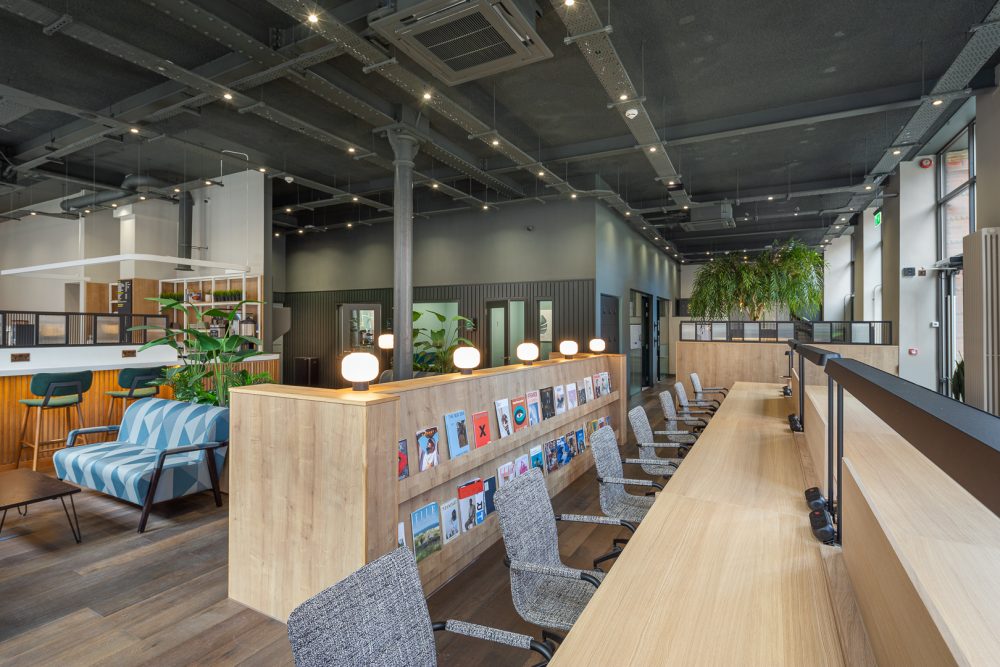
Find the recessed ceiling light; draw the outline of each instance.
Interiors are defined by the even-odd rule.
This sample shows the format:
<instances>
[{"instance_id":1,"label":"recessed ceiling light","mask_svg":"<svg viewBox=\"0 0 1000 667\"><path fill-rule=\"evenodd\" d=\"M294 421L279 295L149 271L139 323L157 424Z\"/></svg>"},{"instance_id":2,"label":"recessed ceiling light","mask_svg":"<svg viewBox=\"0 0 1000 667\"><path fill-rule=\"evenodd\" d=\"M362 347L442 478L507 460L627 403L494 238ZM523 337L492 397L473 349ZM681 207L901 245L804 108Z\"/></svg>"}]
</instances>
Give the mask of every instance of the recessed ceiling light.
<instances>
[{"instance_id":1,"label":"recessed ceiling light","mask_svg":"<svg viewBox=\"0 0 1000 667\"><path fill-rule=\"evenodd\" d=\"M319 19L319 17L314 13L312 13L308 15L307 19L309 23L314 24L318 23Z\"/></svg>"},{"instance_id":2,"label":"recessed ceiling light","mask_svg":"<svg viewBox=\"0 0 1000 667\"><path fill-rule=\"evenodd\" d=\"M873 189L872 185L866 185L865 188L866 191L869 191Z\"/></svg>"},{"instance_id":3,"label":"recessed ceiling light","mask_svg":"<svg viewBox=\"0 0 1000 667\"><path fill-rule=\"evenodd\" d=\"M204 182L206 186L210 186L214 183L210 180L207 180Z\"/></svg>"},{"instance_id":4,"label":"recessed ceiling light","mask_svg":"<svg viewBox=\"0 0 1000 667\"><path fill-rule=\"evenodd\" d=\"M544 171L539 171L537 175L540 177L544 177L545 173Z\"/></svg>"},{"instance_id":5,"label":"recessed ceiling light","mask_svg":"<svg viewBox=\"0 0 1000 667\"><path fill-rule=\"evenodd\" d=\"M358 202L359 200L360 199L356 196L353 196L352 198L352 202Z\"/></svg>"},{"instance_id":6,"label":"recessed ceiling light","mask_svg":"<svg viewBox=\"0 0 1000 667\"><path fill-rule=\"evenodd\" d=\"M897 156L901 155L902 151L900 149L896 149L891 153L895 156Z\"/></svg>"},{"instance_id":7,"label":"recessed ceiling light","mask_svg":"<svg viewBox=\"0 0 1000 667\"><path fill-rule=\"evenodd\" d=\"M233 95L231 93L227 92L222 96L227 100L231 100L233 99Z\"/></svg>"},{"instance_id":8,"label":"recessed ceiling light","mask_svg":"<svg viewBox=\"0 0 1000 667\"><path fill-rule=\"evenodd\" d=\"M111 206L113 208L117 208L118 204L116 203L112 203Z\"/></svg>"},{"instance_id":9,"label":"recessed ceiling light","mask_svg":"<svg viewBox=\"0 0 1000 667\"><path fill-rule=\"evenodd\" d=\"M794 216L798 216L799 214L798 212L794 212L793 214Z\"/></svg>"},{"instance_id":10,"label":"recessed ceiling light","mask_svg":"<svg viewBox=\"0 0 1000 667\"><path fill-rule=\"evenodd\" d=\"M484 204L481 209L485 211L488 210L489 208L488 204Z\"/></svg>"},{"instance_id":11,"label":"recessed ceiling light","mask_svg":"<svg viewBox=\"0 0 1000 667\"><path fill-rule=\"evenodd\" d=\"M91 213L91 211L90 209L86 209L85 208L84 213L89 214Z\"/></svg>"},{"instance_id":12,"label":"recessed ceiling light","mask_svg":"<svg viewBox=\"0 0 1000 667\"><path fill-rule=\"evenodd\" d=\"M181 189L179 188L175 188L172 190L176 193L180 193L181 191Z\"/></svg>"},{"instance_id":13,"label":"recessed ceiling light","mask_svg":"<svg viewBox=\"0 0 1000 667\"><path fill-rule=\"evenodd\" d=\"M564 0L564 5L568 7L572 7L575 3L575 0Z\"/></svg>"},{"instance_id":14,"label":"recessed ceiling light","mask_svg":"<svg viewBox=\"0 0 1000 667\"><path fill-rule=\"evenodd\" d=\"M576 199L577 198L577 194L575 193L571 193L571 197L572 199Z\"/></svg>"},{"instance_id":15,"label":"recessed ceiling light","mask_svg":"<svg viewBox=\"0 0 1000 667\"><path fill-rule=\"evenodd\" d=\"M301 229L301 228L297 230L298 234L302 235L303 233L304 235L304 229Z\"/></svg>"},{"instance_id":16,"label":"recessed ceiling light","mask_svg":"<svg viewBox=\"0 0 1000 667\"><path fill-rule=\"evenodd\" d=\"M261 173L266 173L266 168L264 167L259 167L258 171Z\"/></svg>"},{"instance_id":17,"label":"recessed ceiling light","mask_svg":"<svg viewBox=\"0 0 1000 667\"><path fill-rule=\"evenodd\" d=\"M681 208L683 208L683 210L688 210L689 208L689 206L685 205Z\"/></svg>"},{"instance_id":18,"label":"recessed ceiling light","mask_svg":"<svg viewBox=\"0 0 1000 667\"><path fill-rule=\"evenodd\" d=\"M146 199L146 196L144 195L140 195L139 199L143 201L147 200Z\"/></svg>"},{"instance_id":19,"label":"recessed ceiling light","mask_svg":"<svg viewBox=\"0 0 1000 667\"><path fill-rule=\"evenodd\" d=\"M353 223L349 222L348 222L346 226L347 228L351 228L353 227Z\"/></svg>"},{"instance_id":20,"label":"recessed ceiling light","mask_svg":"<svg viewBox=\"0 0 1000 667\"><path fill-rule=\"evenodd\" d=\"M745 254L743 257L744 260L748 259L748 258Z\"/></svg>"},{"instance_id":21,"label":"recessed ceiling light","mask_svg":"<svg viewBox=\"0 0 1000 667\"><path fill-rule=\"evenodd\" d=\"M501 145L499 139L495 138L491 141L491 143L494 147Z\"/></svg>"},{"instance_id":22,"label":"recessed ceiling light","mask_svg":"<svg viewBox=\"0 0 1000 667\"><path fill-rule=\"evenodd\" d=\"M675 185L675 181L673 180L669 180L668 183L669 186L673 186Z\"/></svg>"},{"instance_id":23,"label":"recessed ceiling light","mask_svg":"<svg viewBox=\"0 0 1000 667\"><path fill-rule=\"evenodd\" d=\"M439 184L435 182L436 183L433 183L431 187L434 189L438 189L439 188Z\"/></svg>"},{"instance_id":24,"label":"recessed ceiling light","mask_svg":"<svg viewBox=\"0 0 1000 667\"><path fill-rule=\"evenodd\" d=\"M288 207L286 207L285 210L286 213L290 213L292 212L292 208Z\"/></svg>"},{"instance_id":25,"label":"recessed ceiling light","mask_svg":"<svg viewBox=\"0 0 1000 667\"><path fill-rule=\"evenodd\" d=\"M935 99L932 103L933 106L940 106L944 103L943 99Z\"/></svg>"},{"instance_id":26,"label":"recessed ceiling light","mask_svg":"<svg viewBox=\"0 0 1000 667\"><path fill-rule=\"evenodd\" d=\"M843 217L842 215L841 220L842 221L846 221L846 217Z\"/></svg>"},{"instance_id":27,"label":"recessed ceiling light","mask_svg":"<svg viewBox=\"0 0 1000 667\"><path fill-rule=\"evenodd\" d=\"M349 147L347 150L348 153L353 154L356 152L356 148L352 147Z\"/></svg>"},{"instance_id":28,"label":"recessed ceiling light","mask_svg":"<svg viewBox=\"0 0 1000 667\"><path fill-rule=\"evenodd\" d=\"M624 215L627 217L630 217L631 213L630 211L626 211Z\"/></svg>"},{"instance_id":29,"label":"recessed ceiling light","mask_svg":"<svg viewBox=\"0 0 1000 667\"><path fill-rule=\"evenodd\" d=\"M620 93L619 100L621 101L625 101L628 99L628 95L626 93L622 93L621 95Z\"/></svg>"},{"instance_id":30,"label":"recessed ceiling light","mask_svg":"<svg viewBox=\"0 0 1000 667\"><path fill-rule=\"evenodd\" d=\"M280 237L280 233L279 232L275 232L274 235L275 238Z\"/></svg>"},{"instance_id":31,"label":"recessed ceiling light","mask_svg":"<svg viewBox=\"0 0 1000 667\"><path fill-rule=\"evenodd\" d=\"M768 196L767 199L769 201L773 201L774 199L774 197L772 196Z\"/></svg>"},{"instance_id":32,"label":"recessed ceiling light","mask_svg":"<svg viewBox=\"0 0 1000 667\"><path fill-rule=\"evenodd\" d=\"M433 95L429 92L425 92L424 94L423 92L423 99L427 101L431 100Z\"/></svg>"},{"instance_id":33,"label":"recessed ceiling light","mask_svg":"<svg viewBox=\"0 0 1000 667\"><path fill-rule=\"evenodd\" d=\"M649 152L653 153L657 150L656 146L650 146L649 148Z\"/></svg>"},{"instance_id":34,"label":"recessed ceiling light","mask_svg":"<svg viewBox=\"0 0 1000 667\"><path fill-rule=\"evenodd\" d=\"M37 213L36 211L32 211L31 210L30 215L35 216L37 215Z\"/></svg>"},{"instance_id":35,"label":"recessed ceiling light","mask_svg":"<svg viewBox=\"0 0 1000 667\"><path fill-rule=\"evenodd\" d=\"M133 134L139 134L140 130L136 127L132 127L129 131Z\"/></svg>"},{"instance_id":36,"label":"recessed ceiling light","mask_svg":"<svg viewBox=\"0 0 1000 667\"><path fill-rule=\"evenodd\" d=\"M711 254L710 251L705 251L707 252L704 254L709 255Z\"/></svg>"}]
</instances>

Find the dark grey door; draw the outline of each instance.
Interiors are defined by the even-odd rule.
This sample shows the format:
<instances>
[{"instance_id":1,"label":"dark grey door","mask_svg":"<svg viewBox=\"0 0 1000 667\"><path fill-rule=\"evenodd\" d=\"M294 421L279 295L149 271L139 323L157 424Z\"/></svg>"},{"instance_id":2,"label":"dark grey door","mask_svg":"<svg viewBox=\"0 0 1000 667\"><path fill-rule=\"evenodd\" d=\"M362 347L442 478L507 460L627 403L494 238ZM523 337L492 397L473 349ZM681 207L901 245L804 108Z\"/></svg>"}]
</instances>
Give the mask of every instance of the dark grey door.
<instances>
[{"instance_id":1,"label":"dark grey door","mask_svg":"<svg viewBox=\"0 0 1000 667\"><path fill-rule=\"evenodd\" d=\"M619 297L605 294L601 294L601 337L606 341L606 351L610 353L620 353L620 340Z\"/></svg>"}]
</instances>

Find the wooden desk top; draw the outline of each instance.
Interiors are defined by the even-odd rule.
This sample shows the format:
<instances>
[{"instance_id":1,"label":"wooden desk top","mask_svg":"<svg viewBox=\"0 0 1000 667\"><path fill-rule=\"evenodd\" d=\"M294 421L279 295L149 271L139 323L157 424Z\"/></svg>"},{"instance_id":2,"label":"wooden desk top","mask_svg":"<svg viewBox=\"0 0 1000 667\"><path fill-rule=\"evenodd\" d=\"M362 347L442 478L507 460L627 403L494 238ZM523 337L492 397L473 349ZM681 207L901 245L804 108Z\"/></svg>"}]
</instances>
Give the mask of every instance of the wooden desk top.
<instances>
[{"instance_id":1,"label":"wooden desk top","mask_svg":"<svg viewBox=\"0 0 1000 667\"><path fill-rule=\"evenodd\" d=\"M650 511L556 655L553 665L845 665L820 544L812 537L802 493L804 488L797 446L787 424L788 403L780 398L780 384L737 383L691 453Z\"/></svg>"}]
</instances>

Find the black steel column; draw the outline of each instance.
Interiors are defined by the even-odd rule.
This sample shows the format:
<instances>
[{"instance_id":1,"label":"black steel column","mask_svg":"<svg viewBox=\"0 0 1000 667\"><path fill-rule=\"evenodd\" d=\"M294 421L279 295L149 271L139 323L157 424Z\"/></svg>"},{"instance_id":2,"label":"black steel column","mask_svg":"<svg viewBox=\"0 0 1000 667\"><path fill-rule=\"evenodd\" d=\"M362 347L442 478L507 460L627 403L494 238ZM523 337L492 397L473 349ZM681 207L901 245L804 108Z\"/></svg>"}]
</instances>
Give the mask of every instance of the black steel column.
<instances>
[{"instance_id":1,"label":"black steel column","mask_svg":"<svg viewBox=\"0 0 1000 667\"><path fill-rule=\"evenodd\" d=\"M836 540L838 544L842 544L842 521L843 505L841 491L842 493L842 465L844 453L843 421L844 413L844 391L842 386L838 382L837 387L837 448L838 452L837 467L837 496L836 500L837 522L837 536Z\"/></svg>"},{"instance_id":2,"label":"black steel column","mask_svg":"<svg viewBox=\"0 0 1000 667\"><path fill-rule=\"evenodd\" d=\"M393 358L393 380L411 379L413 372L412 314L413 296L413 179L414 159L419 149L419 140L416 135L394 127L386 134L394 153L393 238L394 260L393 323L394 343Z\"/></svg>"}]
</instances>

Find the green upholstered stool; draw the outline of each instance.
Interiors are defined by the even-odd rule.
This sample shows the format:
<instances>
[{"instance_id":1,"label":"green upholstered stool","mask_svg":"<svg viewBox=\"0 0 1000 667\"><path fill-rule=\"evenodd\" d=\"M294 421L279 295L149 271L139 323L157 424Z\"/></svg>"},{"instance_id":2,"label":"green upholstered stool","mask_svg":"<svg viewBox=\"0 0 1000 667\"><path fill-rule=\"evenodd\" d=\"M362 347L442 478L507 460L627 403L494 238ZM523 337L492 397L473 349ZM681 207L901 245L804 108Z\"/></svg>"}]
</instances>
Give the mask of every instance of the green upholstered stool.
<instances>
[{"instance_id":1,"label":"green upholstered stool","mask_svg":"<svg viewBox=\"0 0 1000 667\"><path fill-rule=\"evenodd\" d=\"M159 386L148 386L163 375L163 366L150 368L125 368L120 371L118 377L118 384L121 389L104 392L110 398L105 425L110 425L118 423L113 417L117 401L121 400L121 412L123 416L129 401L158 395Z\"/></svg>"},{"instance_id":2,"label":"green upholstered stool","mask_svg":"<svg viewBox=\"0 0 1000 667\"><path fill-rule=\"evenodd\" d=\"M64 446L66 435L57 438L46 440L41 439L43 413L55 410L64 410L67 434L70 429L71 416L76 414L79 429L85 427L81 406L85 393L92 387L93 375L91 371L69 373L40 373L33 376L28 389L36 397L18 400L26 409L19 438L18 466L20 461L20 455L25 447L33 450L32 469L37 470L38 455L40 451L53 451ZM30 441L26 438L33 409L35 413L34 435Z\"/></svg>"}]
</instances>

